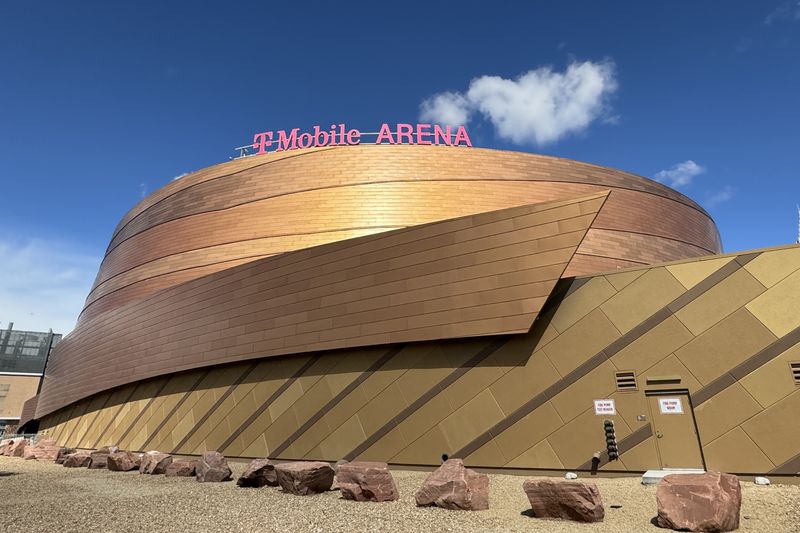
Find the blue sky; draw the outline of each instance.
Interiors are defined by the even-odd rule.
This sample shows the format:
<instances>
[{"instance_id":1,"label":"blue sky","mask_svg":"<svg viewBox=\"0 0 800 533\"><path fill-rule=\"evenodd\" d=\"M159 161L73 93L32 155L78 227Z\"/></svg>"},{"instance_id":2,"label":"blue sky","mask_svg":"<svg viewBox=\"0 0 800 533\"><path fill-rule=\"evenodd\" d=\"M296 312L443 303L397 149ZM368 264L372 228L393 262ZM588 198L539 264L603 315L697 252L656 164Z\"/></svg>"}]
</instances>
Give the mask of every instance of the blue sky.
<instances>
[{"instance_id":1,"label":"blue sky","mask_svg":"<svg viewBox=\"0 0 800 533\"><path fill-rule=\"evenodd\" d=\"M226 160L235 146L251 142L253 132L342 122L371 131L382 122L416 122L424 102L434 103L442 93L469 115L469 133L477 146L537 152L592 162L662 179L706 206L719 225L726 252L789 243L797 239L796 203L800 202L800 5L798 1L595 2L462 2L215 2L2 2L0 15L0 328L14 320L19 328L70 330L118 219L140 199L178 175ZM555 98L561 113L536 110L526 91L538 91ZM559 95L575 85L586 90L561 101ZM512 103L498 109L494 97L511 94Z\"/></svg>"}]
</instances>

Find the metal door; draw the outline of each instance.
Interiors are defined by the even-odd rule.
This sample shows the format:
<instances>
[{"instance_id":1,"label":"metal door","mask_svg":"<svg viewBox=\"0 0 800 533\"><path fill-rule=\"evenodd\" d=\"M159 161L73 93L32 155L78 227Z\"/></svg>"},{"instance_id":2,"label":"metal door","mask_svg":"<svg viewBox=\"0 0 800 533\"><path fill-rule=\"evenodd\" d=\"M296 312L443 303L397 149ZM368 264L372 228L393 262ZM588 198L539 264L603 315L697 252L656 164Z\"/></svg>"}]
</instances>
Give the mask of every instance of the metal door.
<instances>
[{"instance_id":1,"label":"metal door","mask_svg":"<svg viewBox=\"0 0 800 533\"><path fill-rule=\"evenodd\" d=\"M652 426L661 468L692 468L703 469L704 465L693 411L687 392L647 391Z\"/></svg>"}]
</instances>

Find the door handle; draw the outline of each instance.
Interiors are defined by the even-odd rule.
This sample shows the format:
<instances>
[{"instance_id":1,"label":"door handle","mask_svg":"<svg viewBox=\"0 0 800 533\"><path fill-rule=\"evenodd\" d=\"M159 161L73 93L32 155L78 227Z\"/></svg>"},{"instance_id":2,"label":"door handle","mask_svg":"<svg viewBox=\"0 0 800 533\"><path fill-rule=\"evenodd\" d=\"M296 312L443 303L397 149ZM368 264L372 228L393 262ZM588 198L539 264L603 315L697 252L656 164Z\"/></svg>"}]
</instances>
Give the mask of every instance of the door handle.
<instances>
[{"instance_id":1,"label":"door handle","mask_svg":"<svg viewBox=\"0 0 800 533\"><path fill-rule=\"evenodd\" d=\"M656 437L660 439L661 437L662 439L663 435L660 431L656 431Z\"/></svg>"}]
</instances>

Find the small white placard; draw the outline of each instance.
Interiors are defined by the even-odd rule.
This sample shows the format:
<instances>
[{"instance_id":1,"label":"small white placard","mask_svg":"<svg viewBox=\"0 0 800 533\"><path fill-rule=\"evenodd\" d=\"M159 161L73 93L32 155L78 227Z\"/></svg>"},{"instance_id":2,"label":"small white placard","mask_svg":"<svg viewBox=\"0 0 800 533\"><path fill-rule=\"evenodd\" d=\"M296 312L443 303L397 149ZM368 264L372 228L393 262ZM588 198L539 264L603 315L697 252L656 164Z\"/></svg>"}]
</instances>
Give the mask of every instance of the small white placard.
<instances>
[{"instance_id":1,"label":"small white placard","mask_svg":"<svg viewBox=\"0 0 800 533\"><path fill-rule=\"evenodd\" d=\"M594 409L596 415L616 415L615 402L613 399L602 399L600 400L594 400Z\"/></svg>"},{"instance_id":2,"label":"small white placard","mask_svg":"<svg viewBox=\"0 0 800 533\"><path fill-rule=\"evenodd\" d=\"M659 398L659 408L661 414L683 414L683 408L681 398L675 397L668 398Z\"/></svg>"}]
</instances>

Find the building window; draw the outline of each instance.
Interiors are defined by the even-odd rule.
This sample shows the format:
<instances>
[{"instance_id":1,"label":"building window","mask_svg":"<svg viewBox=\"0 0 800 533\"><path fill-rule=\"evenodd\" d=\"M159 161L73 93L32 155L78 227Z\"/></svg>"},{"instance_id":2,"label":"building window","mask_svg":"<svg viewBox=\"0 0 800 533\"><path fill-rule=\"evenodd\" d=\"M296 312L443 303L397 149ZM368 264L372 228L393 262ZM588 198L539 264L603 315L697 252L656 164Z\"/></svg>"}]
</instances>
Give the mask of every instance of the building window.
<instances>
[{"instance_id":1,"label":"building window","mask_svg":"<svg viewBox=\"0 0 800 533\"><path fill-rule=\"evenodd\" d=\"M617 390L621 392L630 391L634 391L638 390L634 371L621 371L615 373L616 379Z\"/></svg>"}]
</instances>

